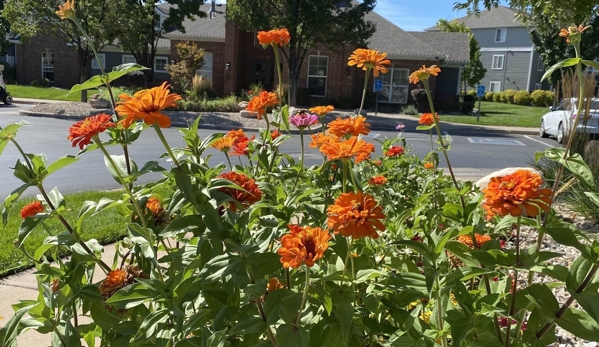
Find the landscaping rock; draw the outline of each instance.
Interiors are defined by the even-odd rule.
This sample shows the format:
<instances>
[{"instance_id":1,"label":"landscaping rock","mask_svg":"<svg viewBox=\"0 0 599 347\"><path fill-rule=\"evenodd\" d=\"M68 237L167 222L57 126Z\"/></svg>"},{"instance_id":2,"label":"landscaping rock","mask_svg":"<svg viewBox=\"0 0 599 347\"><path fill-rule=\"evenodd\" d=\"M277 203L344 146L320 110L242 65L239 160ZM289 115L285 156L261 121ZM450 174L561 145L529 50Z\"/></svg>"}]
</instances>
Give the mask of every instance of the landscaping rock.
<instances>
[{"instance_id":1,"label":"landscaping rock","mask_svg":"<svg viewBox=\"0 0 599 347\"><path fill-rule=\"evenodd\" d=\"M478 180L475 184L480 190L484 190L488 185L492 177L500 177L512 174L513 173L518 170L527 170L542 176L542 174L537 170L533 168L527 167L513 167L509 168L506 168L492 173Z\"/></svg>"},{"instance_id":2,"label":"landscaping rock","mask_svg":"<svg viewBox=\"0 0 599 347\"><path fill-rule=\"evenodd\" d=\"M248 111L247 110L244 110L240 111L240 116L244 118L257 118L257 113Z\"/></svg>"},{"instance_id":3,"label":"landscaping rock","mask_svg":"<svg viewBox=\"0 0 599 347\"><path fill-rule=\"evenodd\" d=\"M247 108L247 105L250 104L246 101L242 101L238 103L238 107L241 109L243 109Z\"/></svg>"},{"instance_id":4,"label":"landscaping rock","mask_svg":"<svg viewBox=\"0 0 599 347\"><path fill-rule=\"evenodd\" d=\"M110 108L111 104L110 101L103 98L101 98L99 94L94 94L89 98L88 103L93 107L91 108L99 109L103 109Z\"/></svg>"}]
</instances>

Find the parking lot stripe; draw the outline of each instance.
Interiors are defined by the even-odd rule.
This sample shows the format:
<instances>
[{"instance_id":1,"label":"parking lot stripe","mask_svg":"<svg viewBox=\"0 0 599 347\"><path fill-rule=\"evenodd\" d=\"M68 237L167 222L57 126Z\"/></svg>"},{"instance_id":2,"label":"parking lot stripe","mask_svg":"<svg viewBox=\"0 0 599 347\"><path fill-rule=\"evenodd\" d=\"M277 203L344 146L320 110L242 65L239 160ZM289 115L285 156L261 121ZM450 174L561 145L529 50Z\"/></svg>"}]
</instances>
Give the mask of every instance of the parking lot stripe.
<instances>
[{"instance_id":1,"label":"parking lot stripe","mask_svg":"<svg viewBox=\"0 0 599 347\"><path fill-rule=\"evenodd\" d=\"M524 137L528 139L542 144L548 147L555 147L552 145L537 139L531 137L527 135L524 135Z\"/></svg>"}]
</instances>

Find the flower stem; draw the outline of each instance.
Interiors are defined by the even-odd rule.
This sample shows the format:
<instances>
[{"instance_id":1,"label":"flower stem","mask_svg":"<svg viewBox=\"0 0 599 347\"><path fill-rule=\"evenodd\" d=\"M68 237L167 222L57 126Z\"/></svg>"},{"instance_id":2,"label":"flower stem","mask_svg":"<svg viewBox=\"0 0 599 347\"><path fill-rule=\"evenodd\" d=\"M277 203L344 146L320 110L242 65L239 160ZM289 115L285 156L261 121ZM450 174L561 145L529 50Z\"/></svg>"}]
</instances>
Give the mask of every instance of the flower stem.
<instances>
[{"instance_id":1,"label":"flower stem","mask_svg":"<svg viewBox=\"0 0 599 347\"><path fill-rule=\"evenodd\" d=\"M232 172L233 168L233 167L231 162L227 151L224 151L225 155L225 156Z\"/></svg>"},{"instance_id":2,"label":"flower stem","mask_svg":"<svg viewBox=\"0 0 599 347\"><path fill-rule=\"evenodd\" d=\"M353 240L354 239L350 237L349 239L347 253L346 258L344 264L344 268L342 276L342 282L341 280L340 290L343 285L345 279L345 275L348 265L351 254Z\"/></svg>"},{"instance_id":3,"label":"flower stem","mask_svg":"<svg viewBox=\"0 0 599 347\"><path fill-rule=\"evenodd\" d=\"M301 317L307 298L309 286L310 276L310 268L306 266L305 275L305 284L304 291L300 307L298 311L298 312L295 323L295 328L298 328Z\"/></svg>"},{"instance_id":4,"label":"flower stem","mask_svg":"<svg viewBox=\"0 0 599 347\"><path fill-rule=\"evenodd\" d=\"M361 115L362 112L365 99L368 82L369 78L370 68L367 68L365 76L365 80L363 89L363 93L359 111L357 115Z\"/></svg>"},{"instance_id":5,"label":"flower stem","mask_svg":"<svg viewBox=\"0 0 599 347\"><path fill-rule=\"evenodd\" d=\"M23 157L26 164L30 171L33 172L33 168L28 156L26 154L15 139L12 137L11 136L10 140L16 147L17 149Z\"/></svg>"},{"instance_id":6,"label":"flower stem","mask_svg":"<svg viewBox=\"0 0 599 347\"><path fill-rule=\"evenodd\" d=\"M454 185L459 192L460 189L457 180L454 173L447 153L447 149L443 140L438 120L437 120L432 98L431 96L429 83L426 79L422 81L425 87L425 88L433 119L437 133L439 142L442 148L443 153ZM465 202L463 196L459 195L462 207L465 211Z\"/></svg>"},{"instance_id":7,"label":"flower stem","mask_svg":"<svg viewBox=\"0 0 599 347\"><path fill-rule=\"evenodd\" d=\"M274 54L275 56L275 60L277 68L278 79L279 83L278 87L279 105L279 110L282 112L283 105L282 100L283 95L282 74L280 60L278 48L275 43L274 45L273 43ZM279 120L276 127L280 128L280 121L281 117L279 117Z\"/></svg>"},{"instance_id":8,"label":"flower stem","mask_svg":"<svg viewBox=\"0 0 599 347\"><path fill-rule=\"evenodd\" d=\"M520 214L517 218L516 240L515 248L516 266L520 266L520 240L521 220L521 216Z\"/></svg>"},{"instance_id":9,"label":"flower stem","mask_svg":"<svg viewBox=\"0 0 599 347\"><path fill-rule=\"evenodd\" d=\"M302 128L300 128L300 134L301 148L300 167L300 174L304 167L304 153L305 149L304 144L304 129Z\"/></svg>"},{"instance_id":10,"label":"flower stem","mask_svg":"<svg viewBox=\"0 0 599 347\"><path fill-rule=\"evenodd\" d=\"M346 193L347 191L346 187L347 175L347 165L345 161L346 160L342 160L342 167L343 165L342 172L342 179L343 193Z\"/></svg>"},{"instance_id":11,"label":"flower stem","mask_svg":"<svg viewBox=\"0 0 599 347\"><path fill-rule=\"evenodd\" d=\"M180 164L177 159L173 153L164 136L158 123L154 123L153 126L158 136L165 147L168 154L170 156L177 168L180 168Z\"/></svg>"}]
</instances>

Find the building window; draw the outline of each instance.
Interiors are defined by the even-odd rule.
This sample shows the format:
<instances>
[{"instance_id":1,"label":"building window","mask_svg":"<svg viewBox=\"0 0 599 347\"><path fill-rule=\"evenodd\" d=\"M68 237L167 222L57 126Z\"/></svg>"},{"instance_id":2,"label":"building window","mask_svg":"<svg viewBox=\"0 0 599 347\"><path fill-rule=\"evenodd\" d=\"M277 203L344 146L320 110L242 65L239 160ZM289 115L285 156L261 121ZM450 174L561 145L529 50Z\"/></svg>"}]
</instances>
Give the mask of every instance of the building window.
<instances>
[{"instance_id":1,"label":"building window","mask_svg":"<svg viewBox=\"0 0 599 347\"><path fill-rule=\"evenodd\" d=\"M541 56L539 56L538 61L538 71L544 71L544 66Z\"/></svg>"},{"instance_id":2,"label":"building window","mask_svg":"<svg viewBox=\"0 0 599 347\"><path fill-rule=\"evenodd\" d=\"M211 52L205 52L204 57L204 63L202 67L198 70L197 69L196 74L201 76L206 79L209 80L211 85L212 85L213 73L213 53Z\"/></svg>"},{"instance_id":3,"label":"building window","mask_svg":"<svg viewBox=\"0 0 599 347\"><path fill-rule=\"evenodd\" d=\"M492 62L492 69L495 70L503 70L504 60L504 55L493 55Z\"/></svg>"},{"instance_id":4,"label":"building window","mask_svg":"<svg viewBox=\"0 0 599 347\"><path fill-rule=\"evenodd\" d=\"M599 69L595 69L594 67L590 66L588 68L587 66L587 71L591 73L595 73L599 72ZM592 60L596 63L599 63L599 57Z\"/></svg>"},{"instance_id":5,"label":"building window","mask_svg":"<svg viewBox=\"0 0 599 347\"><path fill-rule=\"evenodd\" d=\"M309 56L308 71L308 87L310 90L310 95L315 96L326 96L327 69L328 67L328 56Z\"/></svg>"},{"instance_id":6,"label":"building window","mask_svg":"<svg viewBox=\"0 0 599 347\"><path fill-rule=\"evenodd\" d=\"M100 69L100 67L98 63L98 59L100 61L102 68L105 68L105 54L98 54L97 59L94 58L92 61L92 66L91 64L92 69Z\"/></svg>"},{"instance_id":7,"label":"building window","mask_svg":"<svg viewBox=\"0 0 599 347\"><path fill-rule=\"evenodd\" d=\"M542 84L540 83L536 83L535 86L535 90L541 90L542 88Z\"/></svg>"},{"instance_id":8,"label":"building window","mask_svg":"<svg viewBox=\"0 0 599 347\"><path fill-rule=\"evenodd\" d=\"M496 29L495 43L496 42L506 42L507 30L506 28L502 28L500 29Z\"/></svg>"},{"instance_id":9,"label":"building window","mask_svg":"<svg viewBox=\"0 0 599 347\"><path fill-rule=\"evenodd\" d=\"M54 58L53 53L49 52L42 52L42 78L45 78L52 82L54 81Z\"/></svg>"},{"instance_id":10,"label":"building window","mask_svg":"<svg viewBox=\"0 0 599 347\"><path fill-rule=\"evenodd\" d=\"M168 58L166 57L155 57L154 71L157 72L166 72L166 66L168 63Z\"/></svg>"},{"instance_id":11,"label":"building window","mask_svg":"<svg viewBox=\"0 0 599 347\"><path fill-rule=\"evenodd\" d=\"M122 58L122 64L124 64L137 63L136 58L134 56L130 55L123 55Z\"/></svg>"},{"instance_id":12,"label":"building window","mask_svg":"<svg viewBox=\"0 0 599 347\"><path fill-rule=\"evenodd\" d=\"M410 69L393 67L388 69L388 73L384 74L380 77L382 80L381 101L385 102L406 104L408 101L408 95L409 79Z\"/></svg>"},{"instance_id":13,"label":"building window","mask_svg":"<svg viewBox=\"0 0 599 347\"><path fill-rule=\"evenodd\" d=\"M500 92L501 90L501 82L490 82L489 92Z\"/></svg>"}]
</instances>

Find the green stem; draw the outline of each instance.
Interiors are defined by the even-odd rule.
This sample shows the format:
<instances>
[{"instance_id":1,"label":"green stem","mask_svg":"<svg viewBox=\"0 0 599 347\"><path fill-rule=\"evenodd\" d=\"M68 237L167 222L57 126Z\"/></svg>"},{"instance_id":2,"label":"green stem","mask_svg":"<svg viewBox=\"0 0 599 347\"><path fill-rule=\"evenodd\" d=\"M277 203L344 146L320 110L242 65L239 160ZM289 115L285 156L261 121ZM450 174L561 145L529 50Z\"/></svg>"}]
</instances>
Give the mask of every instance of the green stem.
<instances>
[{"instance_id":1,"label":"green stem","mask_svg":"<svg viewBox=\"0 0 599 347\"><path fill-rule=\"evenodd\" d=\"M304 153L305 149L304 144L304 129L302 128L300 128L300 134L301 148L300 167L300 174L302 170L303 172L304 164Z\"/></svg>"},{"instance_id":2,"label":"green stem","mask_svg":"<svg viewBox=\"0 0 599 347\"><path fill-rule=\"evenodd\" d=\"M345 278L345 275L348 265L351 254L353 240L354 239L350 237L349 239L347 252L346 257L344 264L344 268L342 276L342 282L341 280L340 290L342 286L343 286Z\"/></svg>"},{"instance_id":3,"label":"green stem","mask_svg":"<svg viewBox=\"0 0 599 347\"><path fill-rule=\"evenodd\" d=\"M455 187L459 191L460 189L449 159L446 147L441 134L441 130L439 124L437 120L432 98L430 91L429 83L427 79L422 81L425 87L426 93L427 93L427 97L430 107L432 113L432 117L434 122L438 137L439 144L440 144L453 182ZM463 209L466 210L466 205L463 196L459 194L460 201Z\"/></svg>"},{"instance_id":4,"label":"green stem","mask_svg":"<svg viewBox=\"0 0 599 347\"><path fill-rule=\"evenodd\" d=\"M278 87L279 105L279 110L283 111L282 110L283 105L282 101L283 95L282 74L278 48L276 44L273 44L274 53L275 57L275 62L276 62L278 78L279 83ZM280 128L280 121L281 117L279 117L279 120L276 127Z\"/></svg>"},{"instance_id":5,"label":"green stem","mask_svg":"<svg viewBox=\"0 0 599 347\"><path fill-rule=\"evenodd\" d=\"M10 140L16 147L24 159L27 166L32 173L34 171L31 163L28 156L26 154L15 139L11 137Z\"/></svg>"},{"instance_id":6,"label":"green stem","mask_svg":"<svg viewBox=\"0 0 599 347\"><path fill-rule=\"evenodd\" d=\"M47 226L44 222L41 222L42 226L46 232L50 237L54 237L54 236L51 232ZM65 257L69 256L68 255L63 249L61 246L57 246L57 247L62 255Z\"/></svg>"},{"instance_id":7,"label":"green stem","mask_svg":"<svg viewBox=\"0 0 599 347\"><path fill-rule=\"evenodd\" d=\"M444 326L442 305L441 294L441 288L439 280L439 279L438 275L435 280L437 289L437 297L438 303L437 308L438 318L437 316L439 326L438 327L439 331L442 331ZM444 335L446 334L442 334L441 339L442 345L443 347L447 347L447 341Z\"/></svg>"},{"instance_id":8,"label":"green stem","mask_svg":"<svg viewBox=\"0 0 599 347\"><path fill-rule=\"evenodd\" d=\"M319 116L321 124L321 130L323 135L325 135L325 121L326 113L325 115Z\"/></svg>"},{"instance_id":9,"label":"green stem","mask_svg":"<svg viewBox=\"0 0 599 347\"><path fill-rule=\"evenodd\" d=\"M225 155L225 156L232 172L233 168L233 167L231 162L227 151L224 151Z\"/></svg>"},{"instance_id":10,"label":"green stem","mask_svg":"<svg viewBox=\"0 0 599 347\"><path fill-rule=\"evenodd\" d=\"M181 166L177 159L173 153L164 136L158 123L154 123L153 126L156 131L157 134L164 146L165 147L168 154L170 156L177 168L180 168Z\"/></svg>"},{"instance_id":11,"label":"green stem","mask_svg":"<svg viewBox=\"0 0 599 347\"><path fill-rule=\"evenodd\" d=\"M517 218L517 224L516 237L515 252L516 262L516 266L519 266L520 264L520 240L521 220L521 216L520 214Z\"/></svg>"},{"instance_id":12,"label":"green stem","mask_svg":"<svg viewBox=\"0 0 599 347\"><path fill-rule=\"evenodd\" d=\"M306 266L305 275L305 284L304 291L300 307L298 311L298 312L295 323L295 328L298 328L301 317L307 298L309 286L310 276L310 268Z\"/></svg>"},{"instance_id":13,"label":"green stem","mask_svg":"<svg viewBox=\"0 0 599 347\"><path fill-rule=\"evenodd\" d=\"M362 98L358 115L361 115L365 99L368 82L370 70L372 69L368 68L367 68L366 72Z\"/></svg>"}]
</instances>

